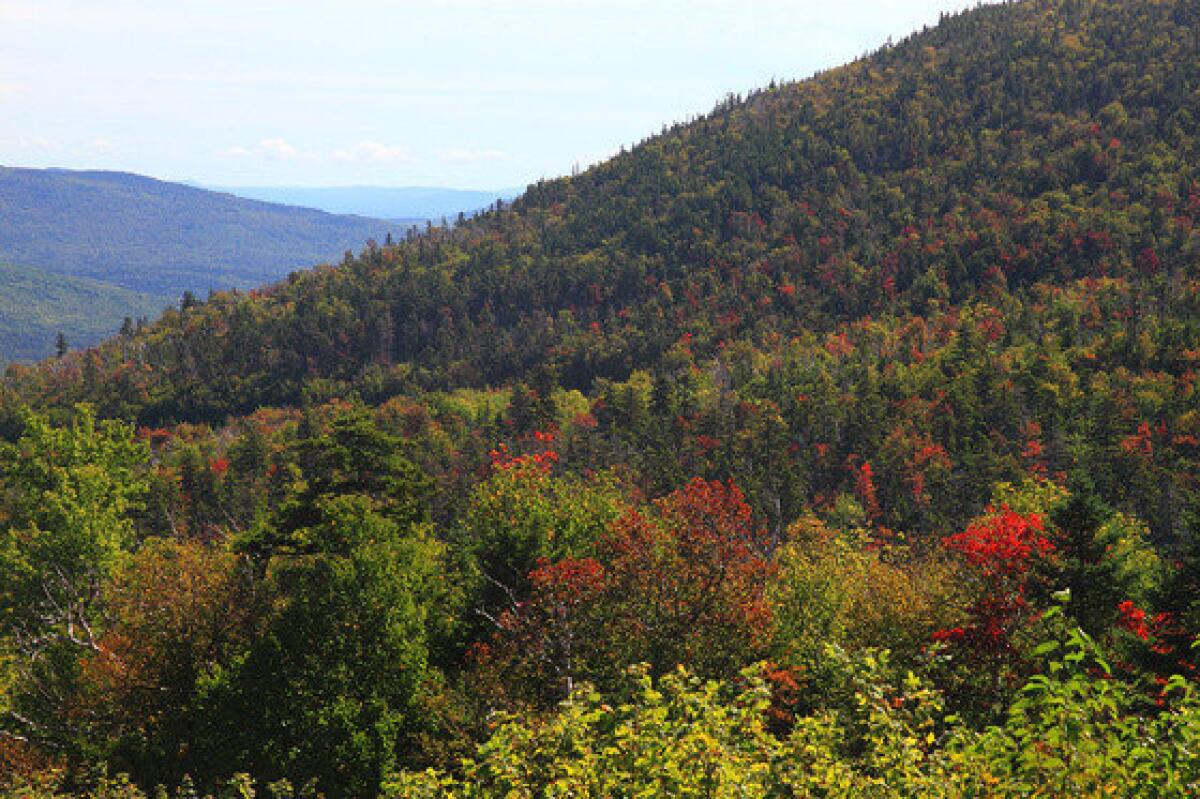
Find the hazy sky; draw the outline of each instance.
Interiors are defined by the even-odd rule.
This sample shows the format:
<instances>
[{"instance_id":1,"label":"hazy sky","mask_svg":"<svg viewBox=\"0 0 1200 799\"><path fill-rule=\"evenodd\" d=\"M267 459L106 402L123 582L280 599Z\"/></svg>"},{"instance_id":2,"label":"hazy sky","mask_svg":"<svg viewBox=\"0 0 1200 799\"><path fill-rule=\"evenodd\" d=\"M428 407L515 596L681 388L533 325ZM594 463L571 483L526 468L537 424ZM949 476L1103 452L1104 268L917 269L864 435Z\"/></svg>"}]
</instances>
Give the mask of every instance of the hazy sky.
<instances>
[{"instance_id":1,"label":"hazy sky","mask_svg":"<svg viewBox=\"0 0 1200 799\"><path fill-rule=\"evenodd\" d=\"M119 169L222 185L436 185L492 189L515 186L591 163L661 128L663 123L709 110L719 97L782 79L806 77L936 21L940 12L968 5L958 0L280 0L0 0L0 165Z\"/></svg>"}]
</instances>

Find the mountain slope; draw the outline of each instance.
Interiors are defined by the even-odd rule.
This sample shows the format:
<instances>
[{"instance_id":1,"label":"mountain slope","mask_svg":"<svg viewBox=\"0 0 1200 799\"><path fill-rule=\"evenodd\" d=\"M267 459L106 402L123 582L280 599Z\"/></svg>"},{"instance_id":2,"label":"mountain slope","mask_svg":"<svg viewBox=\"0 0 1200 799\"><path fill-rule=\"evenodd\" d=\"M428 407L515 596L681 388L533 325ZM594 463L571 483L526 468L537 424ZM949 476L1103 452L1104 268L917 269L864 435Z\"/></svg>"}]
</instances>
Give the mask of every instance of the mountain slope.
<instances>
[{"instance_id":1,"label":"mountain slope","mask_svg":"<svg viewBox=\"0 0 1200 799\"><path fill-rule=\"evenodd\" d=\"M659 492L686 474L739 478L761 511L781 523L842 493L855 493L883 528L943 530L979 509L997 482L1086 469L1110 501L1147 519L1161 537L1178 535L1195 496L1200 417L1193 367L1200 349L1200 174L1200 10L1191 2L1032 0L949 16L937 27L838 70L721 103L709 116L674 127L580 176L538 184L508 207L393 247L371 248L344 266L306 272L251 296L225 295L67 363L13 375L11 389L35 401L86 399L148 423L220 419L259 408L339 395L382 401L397 394L493 385L514 385L510 420L515 435L553 419L543 400L563 388L586 393L590 416L579 432L583 466L622 462Z\"/></svg>"},{"instance_id":2,"label":"mountain slope","mask_svg":"<svg viewBox=\"0 0 1200 799\"><path fill-rule=\"evenodd\" d=\"M65 333L70 347L90 346L117 332L123 317L153 317L162 311L163 301L158 298L86 279L49 274L40 270L0 264L0 365L13 361L39 360L53 354L58 333Z\"/></svg>"},{"instance_id":3,"label":"mountain slope","mask_svg":"<svg viewBox=\"0 0 1200 799\"><path fill-rule=\"evenodd\" d=\"M0 168L0 258L55 273L94 279L136 291L177 299L185 289L202 294L211 289L247 288L282 277L290 271L320 261L340 258L345 250L359 247L369 238L383 239L394 224L372 219L336 216L316 211L268 204L124 173Z\"/></svg>"}]
</instances>

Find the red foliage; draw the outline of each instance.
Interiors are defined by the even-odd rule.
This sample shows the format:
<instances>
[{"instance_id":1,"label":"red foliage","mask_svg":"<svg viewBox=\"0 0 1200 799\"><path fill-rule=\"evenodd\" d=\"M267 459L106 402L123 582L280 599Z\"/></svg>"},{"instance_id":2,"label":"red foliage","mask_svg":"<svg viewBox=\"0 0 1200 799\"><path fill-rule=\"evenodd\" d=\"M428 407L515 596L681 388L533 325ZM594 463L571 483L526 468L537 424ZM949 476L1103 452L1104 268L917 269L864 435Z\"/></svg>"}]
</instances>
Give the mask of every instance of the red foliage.
<instances>
[{"instance_id":1,"label":"red foliage","mask_svg":"<svg viewBox=\"0 0 1200 799\"><path fill-rule=\"evenodd\" d=\"M962 626L957 626L952 628L942 629L934 632L931 637L936 641L941 642L962 640L967 633Z\"/></svg>"},{"instance_id":2,"label":"red foliage","mask_svg":"<svg viewBox=\"0 0 1200 799\"><path fill-rule=\"evenodd\" d=\"M1146 273L1157 273L1161 268L1161 263L1157 254L1153 248L1146 248L1139 253L1137 260L1137 265L1140 270Z\"/></svg>"},{"instance_id":3,"label":"red foliage","mask_svg":"<svg viewBox=\"0 0 1200 799\"><path fill-rule=\"evenodd\" d=\"M855 493L869 519L876 522L881 515L881 511L877 496L877 492L873 476L873 471L869 462L864 462L856 469L855 480Z\"/></svg>"},{"instance_id":4,"label":"red foliage","mask_svg":"<svg viewBox=\"0 0 1200 799\"><path fill-rule=\"evenodd\" d=\"M850 341L846 333L842 332L836 335L831 335L826 342L826 350L832 355L839 357L846 356L854 351L854 345Z\"/></svg>"},{"instance_id":5,"label":"red foliage","mask_svg":"<svg viewBox=\"0 0 1200 799\"><path fill-rule=\"evenodd\" d=\"M143 427L138 429L138 438L145 439L151 441L151 443L156 444L171 438L172 432L165 428L153 428Z\"/></svg>"},{"instance_id":6,"label":"red foliage","mask_svg":"<svg viewBox=\"0 0 1200 799\"><path fill-rule=\"evenodd\" d=\"M506 444L500 442L489 454L493 468L498 471L505 471L518 470L529 467L544 474L548 473L559 458L558 454L555 450L546 449L545 451L513 455ZM553 434L535 433L535 436L550 436L549 439L536 439L545 443L553 441Z\"/></svg>"},{"instance_id":7,"label":"red foliage","mask_svg":"<svg viewBox=\"0 0 1200 799\"><path fill-rule=\"evenodd\" d=\"M767 710L767 719L777 733L784 734L793 726L800 704L804 698L804 687L801 672L797 669L778 666L772 663L765 663L763 667L763 677L771 693L771 704Z\"/></svg>"},{"instance_id":8,"label":"red foliage","mask_svg":"<svg viewBox=\"0 0 1200 799\"><path fill-rule=\"evenodd\" d=\"M1054 546L1044 534L1044 525L1039 514L1020 515L1005 507L985 520L969 525L966 531L942 539L948 549L958 552L988 580L993 581L1024 576L1033 560L1053 554Z\"/></svg>"},{"instance_id":9,"label":"red foliage","mask_svg":"<svg viewBox=\"0 0 1200 799\"><path fill-rule=\"evenodd\" d=\"M764 593L771 566L766 551L769 541L766 531L756 524L741 492L735 485L697 480L646 508L629 511L596 545L596 556L542 562L529 574L530 594L496 619L501 630L488 647L480 647L471 655L481 668L481 679L504 683L503 692L533 693L542 697L561 697L578 678L615 672L630 662L648 662L663 671L683 662L700 672L714 674L759 657L770 631L770 610Z\"/></svg>"},{"instance_id":10,"label":"red foliage","mask_svg":"<svg viewBox=\"0 0 1200 799\"><path fill-rule=\"evenodd\" d=\"M925 437L924 441L918 440L915 448L906 463L907 479L910 484L913 501L918 504L926 504L930 500L926 492L926 484L927 474L930 469L941 470L949 470L952 465L952 460L944 447Z\"/></svg>"},{"instance_id":11,"label":"red foliage","mask_svg":"<svg viewBox=\"0 0 1200 799\"><path fill-rule=\"evenodd\" d=\"M765 639L771 618L764 591L771 566L766 554L770 544L765 530L753 521L751 511L737 485L695 479L683 488L654 503L653 513L630 512L599 545L601 559L605 562L615 611L613 630L644 657L654 661L659 653L675 653L680 661L709 662L734 649L754 648Z\"/></svg>"},{"instance_id":12,"label":"red foliage","mask_svg":"<svg viewBox=\"0 0 1200 799\"><path fill-rule=\"evenodd\" d=\"M960 554L982 581L980 597L970 607L970 622L964 627L938 631L934 636L935 640L971 644L985 651L1008 651L1011 635L1028 616L1030 610L1026 595L1034 564L1055 555L1055 547L1045 535L1042 518L1037 514L1022 515L1004 507L983 520L972 524L963 532L943 539L945 548Z\"/></svg>"},{"instance_id":13,"label":"red foliage","mask_svg":"<svg viewBox=\"0 0 1200 799\"><path fill-rule=\"evenodd\" d=\"M595 416L589 412L585 412L576 415L572 420L572 424L576 427L589 430L595 429L599 423Z\"/></svg>"},{"instance_id":14,"label":"red foliage","mask_svg":"<svg viewBox=\"0 0 1200 799\"><path fill-rule=\"evenodd\" d=\"M1000 340L1005 334L1005 327L998 315L986 317L978 322L978 329L983 337L989 342L995 342Z\"/></svg>"},{"instance_id":15,"label":"red foliage","mask_svg":"<svg viewBox=\"0 0 1200 799\"><path fill-rule=\"evenodd\" d=\"M1046 466L1043 459L1045 452L1041 439L1043 432L1041 425L1034 421L1030 420L1023 425L1022 432L1025 442L1020 456L1027 462L1029 470L1035 474L1044 475L1046 471Z\"/></svg>"},{"instance_id":16,"label":"red foliage","mask_svg":"<svg viewBox=\"0 0 1200 799\"><path fill-rule=\"evenodd\" d=\"M569 635L569 628L579 621L580 610L591 605L604 588L604 568L592 557L551 562L540 558L537 568L529 574L531 589L530 598L502 616L501 625L513 630L525 628L527 644L541 638L544 646L552 637L556 641L565 634Z\"/></svg>"},{"instance_id":17,"label":"red foliage","mask_svg":"<svg viewBox=\"0 0 1200 799\"><path fill-rule=\"evenodd\" d=\"M1136 433L1123 439L1121 443L1122 450L1127 454L1148 457L1153 456L1152 432L1148 423L1144 422L1139 425Z\"/></svg>"},{"instance_id":18,"label":"red foliage","mask_svg":"<svg viewBox=\"0 0 1200 799\"><path fill-rule=\"evenodd\" d=\"M1150 640L1150 630L1146 620L1146 612L1138 607L1130 600L1125 600L1118 605L1119 618L1116 626L1131 633L1144 641Z\"/></svg>"}]
</instances>

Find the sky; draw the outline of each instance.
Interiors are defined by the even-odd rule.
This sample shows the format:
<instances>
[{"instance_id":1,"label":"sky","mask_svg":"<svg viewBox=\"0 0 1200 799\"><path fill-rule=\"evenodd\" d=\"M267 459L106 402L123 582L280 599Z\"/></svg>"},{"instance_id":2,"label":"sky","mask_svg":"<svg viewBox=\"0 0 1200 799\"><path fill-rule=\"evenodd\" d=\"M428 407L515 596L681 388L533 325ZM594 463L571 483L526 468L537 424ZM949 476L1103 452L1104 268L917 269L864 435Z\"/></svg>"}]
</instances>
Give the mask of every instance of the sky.
<instances>
[{"instance_id":1,"label":"sky","mask_svg":"<svg viewBox=\"0 0 1200 799\"><path fill-rule=\"evenodd\" d=\"M428 185L492 190L520 186L597 162L675 121L708 111L720 97L835 66L938 20L939 14L969 5L957 0L402 0L0 0L0 165L116 169L210 185L395 186Z\"/></svg>"}]
</instances>

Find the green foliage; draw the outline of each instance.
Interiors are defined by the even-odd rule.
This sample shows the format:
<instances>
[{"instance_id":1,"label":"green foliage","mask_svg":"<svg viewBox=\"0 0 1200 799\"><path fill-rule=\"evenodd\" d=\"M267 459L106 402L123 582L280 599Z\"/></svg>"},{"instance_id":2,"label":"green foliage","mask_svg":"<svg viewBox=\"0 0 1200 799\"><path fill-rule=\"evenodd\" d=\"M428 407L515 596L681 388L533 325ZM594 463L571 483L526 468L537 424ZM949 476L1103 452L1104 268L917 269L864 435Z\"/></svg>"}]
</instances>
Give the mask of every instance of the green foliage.
<instances>
[{"instance_id":1,"label":"green foliage","mask_svg":"<svg viewBox=\"0 0 1200 799\"><path fill-rule=\"evenodd\" d=\"M828 650L850 692L844 701L795 720L789 734L775 735L765 724L772 693L753 668L745 673L740 686L700 681L682 671L667 676L656 686L636 668L632 687L618 697L604 697L584 687L548 719L505 719L456 776L432 771L402 773L387 784L384 795L395 797L679 796L742 797L826 796L830 797L1105 796L1183 797L1194 794L1200 774L1193 752L1200 729L1200 709L1191 687L1179 678L1169 683L1170 707L1148 717L1143 698L1132 686L1112 678L1092 639L1077 629L1066 639L1062 656L1029 682L1001 724L979 734L944 712L938 694L911 674L891 680L886 660L871 652L852 660Z\"/></svg>"},{"instance_id":2,"label":"green foliage","mask_svg":"<svg viewBox=\"0 0 1200 799\"><path fill-rule=\"evenodd\" d=\"M201 724L209 727L194 743L206 774L221 774L229 762L271 779L315 779L322 790L338 796L371 796L386 772L400 763L423 724L418 712L428 670L430 629L440 622L430 606L445 599L437 577L441 567L441 549L427 525L428 480L399 453L400 442L380 430L361 411L338 413L325 432L303 439L297 446L303 477L271 523L240 544L257 558L274 601L262 636L208 678L200 690Z\"/></svg>"},{"instance_id":3,"label":"green foliage","mask_svg":"<svg viewBox=\"0 0 1200 799\"><path fill-rule=\"evenodd\" d=\"M127 515L136 508L146 486L142 472L148 458L148 448L133 440L131 427L117 422L97 422L90 408L78 407L68 425L55 426L45 417L29 412L23 416L24 432L15 444L4 444L0 459L0 481L4 489L2 516L5 526L5 612L18 615L41 590L33 585L49 572L59 572L70 582L95 570L104 573L112 567L123 549L133 544L133 526Z\"/></svg>"},{"instance_id":4,"label":"green foliage","mask_svg":"<svg viewBox=\"0 0 1200 799\"><path fill-rule=\"evenodd\" d=\"M486 616L496 616L529 593L529 573L543 560L582 557L593 553L597 542L629 505L612 473L583 478L576 475L554 476L548 468L549 462L539 463L527 458L500 462L491 477L473 489L463 522L462 547L467 559L470 612L480 613L479 622L486 622Z\"/></svg>"},{"instance_id":5,"label":"green foliage","mask_svg":"<svg viewBox=\"0 0 1200 799\"><path fill-rule=\"evenodd\" d=\"M65 331L69 337L69 343L76 347L91 346L116 333L121 326L123 317L138 318L156 316L170 300L86 279L52 274L39 270L0 264L0 369L10 362L42 360L55 353L56 334Z\"/></svg>"},{"instance_id":6,"label":"green foliage","mask_svg":"<svg viewBox=\"0 0 1200 799\"><path fill-rule=\"evenodd\" d=\"M1169 709L1147 713L1147 697L1131 685L1116 678L1094 641L1084 631L1075 629L1061 648L1061 657L1050 661L1045 673L1033 677L1010 708L1005 722L980 734L962 734L948 746L958 788L964 796L982 792L998 796L1079 796L1180 797L1193 795L1200 784L1200 766L1193 752L1200 733L1200 707L1192 685L1179 676L1168 681L1161 695L1170 699ZM1050 641L1040 648L1053 653L1060 648Z\"/></svg>"},{"instance_id":7,"label":"green foliage","mask_svg":"<svg viewBox=\"0 0 1200 799\"><path fill-rule=\"evenodd\" d=\"M748 690L732 698L716 683L702 683L683 671L667 676L656 687L643 670L633 670L627 692L611 701L583 687L559 712L545 722L528 724L516 719L501 720L497 732L480 748L477 758L463 764L461 779L432 773L403 775L385 789L385 795L398 797L577 796L655 795L662 796L761 796L767 774L755 774L757 765L770 757L770 739L761 725L769 694L759 680Z\"/></svg>"},{"instance_id":8,"label":"green foliage","mask_svg":"<svg viewBox=\"0 0 1200 799\"><path fill-rule=\"evenodd\" d=\"M1092 635L1100 635L1111 625L1117 605L1125 600L1144 607L1159 590L1163 571L1158 555L1148 543L1146 532L1137 521L1106 508L1086 481L1076 480L1071 487L1071 493L1051 510L1050 520L1056 526L1059 554L1054 570L1055 587L1068 589L1071 593L1067 611Z\"/></svg>"},{"instance_id":9,"label":"green foliage","mask_svg":"<svg viewBox=\"0 0 1200 799\"><path fill-rule=\"evenodd\" d=\"M45 417L28 411L22 415L23 433L15 444L0 445L0 648L16 653L25 678L15 692L8 725L54 748L70 748L77 743L70 721L62 716L64 693L75 678L75 655L96 647L99 597L102 586L134 541L134 527L129 515L137 508L146 489L145 468L148 456L147 447L132 440L132 428L116 422L97 422L90 408L78 407L69 423L56 427Z\"/></svg>"},{"instance_id":10,"label":"green foliage","mask_svg":"<svg viewBox=\"0 0 1200 799\"><path fill-rule=\"evenodd\" d=\"M789 527L787 542L774 554L778 570L771 584L774 629L772 655L780 665L814 667L823 660L825 648L831 644L853 651L876 647L912 657L927 645L932 632L953 622L964 604L957 577L950 565L940 559L916 559L898 547L879 546L864 529L834 530L815 518L806 518Z\"/></svg>"},{"instance_id":11,"label":"green foliage","mask_svg":"<svg viewBox=\"0 0 1200 799\"><path fill-rule=\"evenodd\" d=\"M305 554L281 557L271 573L278 607L268 620L264 636L252 645L244 658L207 686L205 723L218 725L204 740L220 748L210 754L209 769L219 769L221 756L267 778L316 779L321 790L337 796L372 796L384 774L402 761L408 740L421 729L417 700L427 674L428 650L426 622L438 572L439 548L420 527L405 526L377 512L363 496L341 496L323 502L323 521L312 530L315 546Z\"/></svg>"},{"instance_id":12,"label":"green foliage","mask_svg":"<svg viewBox=\"0 0 1200 799\"><path fill-rule=\"evenodd\" d=\"M353 547L355 542L338 540L342 534L332 518L337 511L332 505L338 498L355 497L371 512L405 529L428 521L429 481L403 454L401 442L378 427L365 411L355 408L337 414L327 429L316 432L296 445L302 479L283 503L277 516L269 526L255 529L242 545L259 559L266 559L278 551L338 551L343 547Z\"/></svg>"},{"instance_id":13,"label":"green foliage","mask_svg":"<svg viewBox=\"0 0 1200 799\"><path fill-rule=\"evenodd\" d=\"M69 697L65 711L74 721L78 733L114 771L135 774L142 785L177 782L185 774L209 775L206 764L196 758L205 748L195 733L206 724L195 705L197 697L212 675L241 655L262 631L262 620L271 597L254 579L246 563L222 546L192 541L150 540L127 558L105 587L102 602L104 622L97 649L82 655L78 690Z\"/></svg>"}]
</instances>

